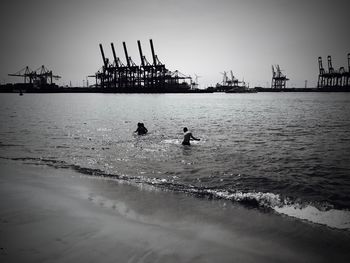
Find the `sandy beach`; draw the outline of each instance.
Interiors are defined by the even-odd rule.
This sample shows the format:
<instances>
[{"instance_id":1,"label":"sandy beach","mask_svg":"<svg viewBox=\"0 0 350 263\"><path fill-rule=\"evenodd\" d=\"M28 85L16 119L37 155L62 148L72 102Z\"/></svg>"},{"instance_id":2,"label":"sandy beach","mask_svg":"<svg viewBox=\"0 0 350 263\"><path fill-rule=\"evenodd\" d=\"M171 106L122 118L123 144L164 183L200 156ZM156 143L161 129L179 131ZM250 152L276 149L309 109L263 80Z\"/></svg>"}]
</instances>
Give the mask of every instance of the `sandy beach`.
<instances>
[{"instance_id":1,"label":"sandy beach","mask_svg":"<svg viewBox=\"0 0 350 263\"><path fill-rule=\"evenodd\" d=\"M275 214L246 208L226 201L202 199L180 193L166 192L141 185L137 186L96 177L87 176L68 169L56 169L46 166L35 166L12 161L0 160L0 175L0 262L7 262L234 262L347 262L350 258L350 234L346 231L335 230L322 226Z\"/></svg>"}]
</instances>

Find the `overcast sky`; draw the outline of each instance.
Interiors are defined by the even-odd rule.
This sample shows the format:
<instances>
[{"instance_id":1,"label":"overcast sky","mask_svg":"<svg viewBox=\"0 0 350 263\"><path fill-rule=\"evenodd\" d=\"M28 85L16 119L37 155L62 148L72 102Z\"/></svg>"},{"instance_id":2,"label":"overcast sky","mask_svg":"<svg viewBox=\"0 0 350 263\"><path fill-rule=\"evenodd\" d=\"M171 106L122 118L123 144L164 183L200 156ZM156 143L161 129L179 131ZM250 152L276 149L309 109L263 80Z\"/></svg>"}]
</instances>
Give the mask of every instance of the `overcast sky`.
<instances>
[{"instance_id":1,"label":"overcast sky","mask_svg":"<svg viewBox=\"0 0 350 263\"><path fill-rule=\"evenodd\" d=\"M1 34L0 51L0 83L23 80L6 76L28 66L34 70L43 64L62 77L59 84L81 85L86 76L94 73L103 65L98 44L102 42L107 57L113 59L109 43L113 42L118 56L125 62L125 58L122 47L122 41L126 42L129 54L136 63L141 64L136 41L140 40L147 59L151 61L149 38L153 39L156 54L169 70L178 70L189 75L198 74L201 87L214 85L222 79L220 72L232 70L235 76L250 83L250 87L259 85L266 86L271 80L271 64L279 64L290 79L288 86L302 87L307 79L310 86L316 85L318 70L317 57L322 55L325 65L326 55L332 55L334 67L347 66L347 55L350 51L349 14L350 0L184 0L13 0L0 0L1 17L0 30Z\"/></svg>"}]
</instances>

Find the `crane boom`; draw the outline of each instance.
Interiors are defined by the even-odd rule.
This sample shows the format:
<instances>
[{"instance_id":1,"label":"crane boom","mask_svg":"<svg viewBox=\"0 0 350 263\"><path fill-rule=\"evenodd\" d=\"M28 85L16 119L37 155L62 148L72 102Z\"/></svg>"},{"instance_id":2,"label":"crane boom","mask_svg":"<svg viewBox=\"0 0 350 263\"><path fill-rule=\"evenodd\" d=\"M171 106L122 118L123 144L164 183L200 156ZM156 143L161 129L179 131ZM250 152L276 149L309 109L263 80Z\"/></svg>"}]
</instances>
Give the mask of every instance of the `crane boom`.
<instances>
[{"instance_id":1,"label":"crane boom","mask_svg":"<svg viewBox=\"0 0 350 263\"><path fill-rule=\"evenodd\" d=\"M153 42L151 38L150 41L150 43L152 55L154 67L155 66L157 65L157 61L156 56L154 50Z\"/></svg>"},{"instance_id":2,"label":"crane boom","mask_svg":"<svg viewBox=\"0 0 350 263\"><path fill-rule=\"evenodd\" d=\"M103 44L99 44L100 49L103 61L105 68L107 68L107 60L106 60L102 45Z\"/></svg>"},{"instance_id":3,"label":"crane boom","mask_svg":"<svg viewBox=\"0 0 350 263\"><path fill-rule=\"evenodd\" d=\"M127 62L127 66L130 67L130 61L127 50L126 44L127 43L123 42L123 46L126 59Z\"/></svg>"},{"instance_id":4,"label":"crane boom","mask_svg":"<svg viewBox=\"0 0 350 263\"><path fill-rule=\"evenodd\" d=\"M115 44L111 43L111 46L114 59L115 65L116 67L120 66L118 64L118 61L115 50L114 45Z\"/></svg>"},{"instance_id":5,"label":"crane boom","mask_svg":"<svg viewBox=\"0 0 350 263\"><path fill-rule=\"evenodd\" d=\"M144 68L145 64L145 63L143 55L140 41L139 40L137 41L140 55L141 63L141 64Z\"/></svg>"}]
</instances>

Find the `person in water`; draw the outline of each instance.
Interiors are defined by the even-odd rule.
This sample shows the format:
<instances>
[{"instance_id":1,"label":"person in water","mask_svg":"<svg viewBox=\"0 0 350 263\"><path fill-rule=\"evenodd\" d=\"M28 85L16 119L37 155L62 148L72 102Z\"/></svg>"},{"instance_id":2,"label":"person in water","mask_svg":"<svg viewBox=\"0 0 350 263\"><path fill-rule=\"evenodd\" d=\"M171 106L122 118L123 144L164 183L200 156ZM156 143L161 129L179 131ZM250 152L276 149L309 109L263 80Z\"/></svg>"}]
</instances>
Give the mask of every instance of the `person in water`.
<instances>
[{"instance_id":1,"label":"person in water","mask_svg":"<svg viewBox=\"0 0 350 263\"><path fill-rule=\"evenodd\" d=\"M183 130L184 134L184 138L182 144L183 145L190 145L190 141L191 139L194 140L199 141L200 139L194 137L191 132L188 131L187 127L184 127Z\"/></svg>"},{"instance_id":2,"label":"person in water","mask_svg":"<svg viewBox=\"0 0 350 263\"><path fill-rule=\"evenodd\" d=\"M148 131L146 127L145 128L144 123L140 123L140 122L136 125L138 126L135 132L136 134L136 131L138 135L145 135Z\"/></svg>"}]
</instances>

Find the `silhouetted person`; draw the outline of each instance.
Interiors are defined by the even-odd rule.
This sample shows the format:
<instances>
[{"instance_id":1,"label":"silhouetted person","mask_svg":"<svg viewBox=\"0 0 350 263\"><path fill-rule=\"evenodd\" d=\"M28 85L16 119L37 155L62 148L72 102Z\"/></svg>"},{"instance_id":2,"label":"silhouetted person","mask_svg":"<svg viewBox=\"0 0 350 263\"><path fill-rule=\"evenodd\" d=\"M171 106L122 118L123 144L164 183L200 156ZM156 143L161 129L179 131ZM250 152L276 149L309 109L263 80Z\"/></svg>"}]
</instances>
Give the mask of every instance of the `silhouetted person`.
<instances>
[{"instance_id":1,"label":"silhouetted person","mask_svg":"<svg viewBox=\"0 0 350 263\"><path fill-rule=\"evenodd\" d=\"M138 135L145 135L148 131L146 127L145 128L144 123L140 123L140 122L136 125L138 126L135 132L136 134L136 131Z\"/></svg>"},{"instance_id":2,"label":"silhouetted person","mask_svg":"<svg viewBox=\"0 0 350 263\"><path fill-rule=\"evenodd\" d=\"M184 127L183 131L184 133L184 139L182 143L182 145L190 145L190 140L192 139L197 141L201 140L199 139L194 137L191 132L188 131L187 127Z\"/></svg>"}]
</instances>

